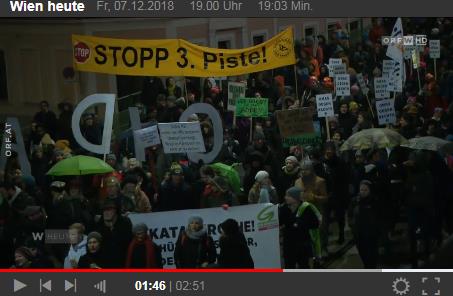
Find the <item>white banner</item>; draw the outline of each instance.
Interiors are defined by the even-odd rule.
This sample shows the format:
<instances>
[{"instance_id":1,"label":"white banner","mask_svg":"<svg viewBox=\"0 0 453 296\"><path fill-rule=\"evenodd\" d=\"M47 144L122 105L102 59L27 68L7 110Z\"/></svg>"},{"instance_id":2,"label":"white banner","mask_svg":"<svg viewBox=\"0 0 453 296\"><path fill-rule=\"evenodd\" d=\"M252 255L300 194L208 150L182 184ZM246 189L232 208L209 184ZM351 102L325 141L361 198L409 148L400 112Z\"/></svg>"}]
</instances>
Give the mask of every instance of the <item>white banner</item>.
<instances>
[{"instance_id":1,"label":"white banner","mask_svg":"<svg viewBox=\"0 0 453 296\"><path fill-rule=\"evenodd\" d=\"M385 77L377 77L379 78L374 78L374 84L375 98L378 99L382 99L389 98L390 96L390 94L387 88L387 78Z\"/></svg>"},{"instance_id":2,"label":"white banner","mask_svg":"<svg viewBox=\"0 0 453 296\"><path fill-rule=\"evenodd\" d=\"M220 236L219 229L219 224L230 218L235 219L239 223L248 243L254 263L255 268L281 268L280 256L278 206L270 204L256 204L250 205L231 207L227 210L220 208L212 208L206 209L163 212L140 214L130 214L129 217L134 225L140 223L145 223L148 227L155 243L162 247L162 256L165 268L174 268L174 250L180 231L186 227L190 216L200 216L203 220L208 233L213 238L217 248L217 254L219 254L218 241Z\"/></svg>"},{"instance_id":3,"label":"white banner","mask_svg":"<svg viewBox=\"0 0 453 296\"><path fill-rule=\"evenodd\" d=\"M235 82L229 82L228 85L228 111L235 111L236 109L236 99L241 97L243 98L245 97L246 89L246 85L245 83Z\"/></svg>"},{"instance_id":4,"label":"white banner","mask_svg":"<svg viewBox=\"0 0 453 296\"><path fill-rule=\"evenodd\" d=\"M386 99L384 100L376 101L376 107L378 118L379 125L392 124L396 123L396 117L394 103L394 99Z\"/></svg>"},{"instance_id":5,"label":"white banner","mask_svg":"<svg viewBox=\"0 0 453 296\"><path fill-rule=\"evenodd\" d=\"M334 108L333 104L332 95L331 93L327 93L329 94L324 94L316 95L316 100L318 116L320 118L325 117L329 117L334 116Z\"/></svg>"},{"instance_id":6,"label":"white banner","mask_svg":"<svg viewBox=\"0 0 453 296\"><path fill-rule=\"evenodd\" d=\"M429 40L429 50L430 58L435 59L439 59L440 57L440 40Z\"/></svg>"},{"instance_id":7,"label":"white banner","mask_svg":"<svg viewBox=\"0 0 453 296\"><path fill-rule=\"evenodd\" d=\"M335 91L337 96L349 96L350 94L350 75L348 74L339 74L341 75L336 75L335 80Z\"/></svg>"},{"instance_id":8,"label":"white banner","mask_svg":"<svg viewBox=\"0 0 453 296\"><path fill-rule=\"evenodd\" d=\"M175 122L171 123L159 123L158 126L164 151L166 154L175 153L183 153L206 152L203 138L199 122Z\"/></svg>"},{"instance_id":9,"label":"white banner","mask_svg":"<svg viewBox=\"0 0 453 296\"><path fill-rule=\"evenodd\" d=\"M155 125L146 128L134 131L134 138L139 141L139 142L144 148L151 146L158 145L160 144L160 140L157 125ZM134 144L137 145L137 143Z\"/></svg>"}]
</instances>

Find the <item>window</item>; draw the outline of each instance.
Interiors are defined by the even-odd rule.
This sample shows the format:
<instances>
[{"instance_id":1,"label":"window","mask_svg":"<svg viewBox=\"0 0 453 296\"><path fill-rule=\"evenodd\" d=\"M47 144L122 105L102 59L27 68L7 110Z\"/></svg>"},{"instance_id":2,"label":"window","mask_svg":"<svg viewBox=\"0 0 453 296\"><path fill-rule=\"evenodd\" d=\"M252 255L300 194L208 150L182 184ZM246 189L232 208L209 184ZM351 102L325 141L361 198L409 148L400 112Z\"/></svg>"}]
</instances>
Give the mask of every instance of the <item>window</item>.
<instances>
[{"instance_id":1,"label":"window","mask_svg":"<svg viewBox=\"0 0 453 296\"><path fill-rule=\"evenodd\" d=\"M222 41L218 41L218 46L216 46L220 49L230 49L231 47L231 41L229 40L220 40Z\"/></svg>"},{"instance_id":2,"label":"window","mask_svg":"<svg viewBox=\"0 0 453 296\"><path fill-rule=\"evenodd\" d=\"M263 35L254 35L253 38L253 44L254 46L262 43L265 41L265 36Z\"/></svg>"},{"instance_id":3,"label":"window","mask_svg":"<svg viewBox=\"0 0 453 296\"><path fill-rule=\"evenodd\" d=\"M8 99L7 79L6 74L7 76L6 69L6 57L4 51L0 50L0 101L7 101Z\"/></svg>"}]
</instances>

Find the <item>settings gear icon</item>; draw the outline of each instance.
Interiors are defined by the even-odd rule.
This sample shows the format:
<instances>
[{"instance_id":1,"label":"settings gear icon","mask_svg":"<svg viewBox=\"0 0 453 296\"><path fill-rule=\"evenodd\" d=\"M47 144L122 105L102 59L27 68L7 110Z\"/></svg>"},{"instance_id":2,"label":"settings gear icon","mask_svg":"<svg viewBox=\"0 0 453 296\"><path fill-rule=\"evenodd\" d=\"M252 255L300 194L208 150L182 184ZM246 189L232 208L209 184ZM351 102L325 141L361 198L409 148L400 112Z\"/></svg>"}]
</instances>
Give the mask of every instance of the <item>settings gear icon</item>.
<instances>
[{"instance_id":1,"label":"settings gear icon","mask_svg":"<svg viewBox=\"0 0 453 296\"><path fill-rule=\"evenodd\" d=\"M401 278L398 278L393 281L393 285L392 285L394 293L401 296L405 295L409 292L410 286L410 285L409 281L405 278L399 277Z\"/></svg>"}]
</instances>

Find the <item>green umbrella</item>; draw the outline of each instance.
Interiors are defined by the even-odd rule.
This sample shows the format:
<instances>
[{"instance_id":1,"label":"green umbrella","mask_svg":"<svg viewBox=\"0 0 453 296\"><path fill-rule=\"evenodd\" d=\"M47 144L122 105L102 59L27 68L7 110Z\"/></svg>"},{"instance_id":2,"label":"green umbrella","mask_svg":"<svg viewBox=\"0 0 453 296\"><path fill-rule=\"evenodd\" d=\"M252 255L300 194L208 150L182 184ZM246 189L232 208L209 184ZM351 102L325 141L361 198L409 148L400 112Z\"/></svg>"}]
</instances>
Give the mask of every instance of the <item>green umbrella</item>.
<instances>
[{"instance_id":1,"label":"green umbrella","mask_svg":"<svg viewBox=\"0 0 453 296\"><path fill-rule=\"evenodd\" d=\"M109 173L115 170L109 165L102 160L94 157L88 156L80 155L78 156L74 156L60 161L51 168L47 173L47 175L58 176L72 176L81 175L98 174Z\"/></svg>"},{"instance_id":2,"label":"green umbrella","mask_svg":"<svg viewBox=\"0 0 453 296\"><path fill-rule=\"evenodd\" d=\"M227 179L229 183L233 190L233 192L237 194L241 192L241 183L239 174L235 168L234 169L234 164L233 166L229 166L225 164L221 163L215 163L210 165L210 167L214 169L215 172L219 175Z\"/></svg>"}]
</instances>

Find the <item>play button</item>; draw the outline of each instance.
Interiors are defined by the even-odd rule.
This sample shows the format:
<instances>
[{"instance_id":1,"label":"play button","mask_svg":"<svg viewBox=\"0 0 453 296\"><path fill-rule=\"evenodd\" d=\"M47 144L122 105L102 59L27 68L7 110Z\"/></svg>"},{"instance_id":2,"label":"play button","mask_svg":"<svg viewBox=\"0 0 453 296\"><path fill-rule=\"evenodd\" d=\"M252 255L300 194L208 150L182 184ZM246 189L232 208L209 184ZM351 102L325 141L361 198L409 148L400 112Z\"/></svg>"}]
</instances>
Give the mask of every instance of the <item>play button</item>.
<instances>
[{"instance_id":1,"label":"play button","mask_svg":"<svg viewBox=\"0 0 453 296\"><path fill-rule=\"evenodd\" d=\"M14 285L13 292L16 292L26 287L27 287L27 285L15 279L14 278L13 287Z\"/></svg>"},{"instance_id":2,"label":"play button","mask_svg":"<svg viewBox=\"0 0 453 296\"><path fill-rule=\"evenodd\" d=\"M74 289L74 292L78 291L75 289L77 289L76 284L76 280L75 278L73 282L71 282L67 280L65 280L65 292L66 292L71 289Z\"/></svg>"}]
</instances>

